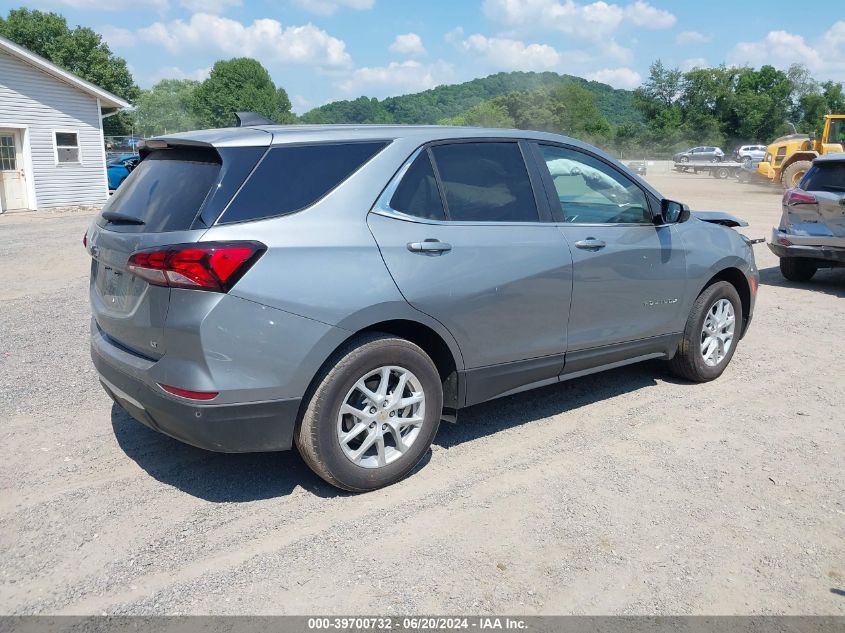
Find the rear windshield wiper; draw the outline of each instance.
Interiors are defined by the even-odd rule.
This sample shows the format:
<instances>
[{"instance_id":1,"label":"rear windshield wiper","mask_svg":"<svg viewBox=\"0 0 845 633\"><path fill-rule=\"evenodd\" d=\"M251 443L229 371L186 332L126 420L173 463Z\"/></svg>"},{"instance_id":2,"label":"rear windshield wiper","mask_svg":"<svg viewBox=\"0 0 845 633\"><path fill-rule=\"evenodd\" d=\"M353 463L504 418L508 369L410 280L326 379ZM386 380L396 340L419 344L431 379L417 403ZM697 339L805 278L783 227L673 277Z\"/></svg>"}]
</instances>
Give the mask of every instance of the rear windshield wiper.
<instances>
[{"instance_id":1,"label":"rear windshield wiper","mask_svg":"<svg viewBox=\"0 0 845 633\"><path fill-rule=\"evenodd\" d=\"M116 211L107 211L102 213L102 218L111 223L115 223L139 225L143 225L146 223L139 218L132 216L126 215Z\"/></svg>"}]
</instances>

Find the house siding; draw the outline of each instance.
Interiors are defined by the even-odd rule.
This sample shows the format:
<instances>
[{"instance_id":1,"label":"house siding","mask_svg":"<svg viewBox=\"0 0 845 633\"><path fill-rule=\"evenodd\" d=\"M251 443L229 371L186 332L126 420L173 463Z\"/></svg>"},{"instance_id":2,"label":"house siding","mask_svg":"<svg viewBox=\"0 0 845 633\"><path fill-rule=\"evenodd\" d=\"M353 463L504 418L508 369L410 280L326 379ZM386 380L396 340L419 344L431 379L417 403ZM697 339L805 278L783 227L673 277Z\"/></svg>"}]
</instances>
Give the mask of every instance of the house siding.
<instances>
[{"instance_id":1,"label":"house siding","mask_svg":"<svg viewBox=\"0 0 845 633\"><path fill-rule=\"evenodd\" d=\"M45 208L76 205L101 205L108 197L105 176L105 150L102 143L100 112L96 98L0 50L0 127L28 126L33 174L26 174L27 178L33 178L38 208ZM81 164L56 164L54 149L54 130L77 131L81 156Z\"/></svg>"}]
</instances>

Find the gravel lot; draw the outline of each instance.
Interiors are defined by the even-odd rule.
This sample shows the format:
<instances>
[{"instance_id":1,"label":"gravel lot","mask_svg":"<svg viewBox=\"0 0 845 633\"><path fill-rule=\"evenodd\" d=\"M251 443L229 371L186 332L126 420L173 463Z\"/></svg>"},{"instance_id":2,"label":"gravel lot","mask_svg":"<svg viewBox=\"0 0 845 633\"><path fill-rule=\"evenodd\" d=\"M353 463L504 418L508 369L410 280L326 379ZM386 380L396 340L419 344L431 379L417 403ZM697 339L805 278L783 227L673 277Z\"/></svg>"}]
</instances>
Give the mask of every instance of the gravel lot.
<instances>
[{"instance_id":1,"label":"gravel lot","mask_svg":"<svg viewBox=\"0 0 845 633\"><path fill-rule=\"evenodd\" d=\"M670 377L659 363L643 364L503 399L463 411L457 425L443 424L432 452L410 478L388 489L361 496L341 494L312 475L296 454L220 455L197 450L150 431L113 406L99 386L88 356L87 259L80 242L91 215L34 213L0 216L0 434L0 613L132 614L433 613L589 614L845 614L845 392L841 366L845 357L845 270L821 272L809 285L789 284L780 277L774 257L763 244L755 247L763 278L754 323L722 379L705 385L690 385ZM749 220L748 236L763 237L780 216L779 193L773 189L662 171L648 177L663 192L696 208L731 211Z\"/></svg>"}]
</instances>

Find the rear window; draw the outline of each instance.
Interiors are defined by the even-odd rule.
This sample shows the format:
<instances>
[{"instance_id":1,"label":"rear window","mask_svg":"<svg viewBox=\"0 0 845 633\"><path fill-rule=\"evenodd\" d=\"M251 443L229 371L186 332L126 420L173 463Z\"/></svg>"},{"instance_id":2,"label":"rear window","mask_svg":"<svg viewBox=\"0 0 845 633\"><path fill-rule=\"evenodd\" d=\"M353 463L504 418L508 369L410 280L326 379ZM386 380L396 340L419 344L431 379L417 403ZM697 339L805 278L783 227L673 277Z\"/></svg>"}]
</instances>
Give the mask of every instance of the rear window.
<instances>
[{"instance_id":1,"label":"rear window","mask_svg":"<svg viewBox=\"0 0 845 633\"><path fill-rule=\"evenodd\" d=\"M386 146L386 142L362 142L358 143L324 144L276 147L269 150L220 219L220 223L232 223L266 218L289 214L309 207L343 182L365 163Z\"/></svg>"},{"instance_id":2,"label":"rear window","mask_svg":"<svg viewBox=\"0 0 845 633\"><path fill-rule=\"evenodd\" d=\"M806 191L823 191L835 193L840 193L845 192L845 162L833 162L813 165L803 178L800 184L800 188Z\"/></svg>"},{"instance_id":3,"label":"rear window","mask_svg":"<svg viewBox=\"0 0 845 633\"><path fill-rule=\"evenodd\" d=\"M190 228L219 174L221 163L219 155L211 149L179 149L154 150L141 161L126 180L111 197L103 208L104 213L110 211L131 218L143 220L143 232L161 232L183 230Z\"/></svg>"}]
</instances>

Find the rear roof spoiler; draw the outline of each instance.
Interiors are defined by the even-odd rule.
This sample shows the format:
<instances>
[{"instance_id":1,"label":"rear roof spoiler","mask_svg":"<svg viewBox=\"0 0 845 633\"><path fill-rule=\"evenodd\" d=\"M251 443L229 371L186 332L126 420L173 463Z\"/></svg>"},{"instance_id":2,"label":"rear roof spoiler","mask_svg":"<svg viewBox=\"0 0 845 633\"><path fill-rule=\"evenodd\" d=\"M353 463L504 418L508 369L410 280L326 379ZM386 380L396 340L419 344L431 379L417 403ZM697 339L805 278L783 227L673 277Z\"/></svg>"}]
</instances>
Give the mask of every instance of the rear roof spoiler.
<instances>
[{"instance_id":1,"label":"rear roof spoiler","mask_svg":"<svg viewBox=\"0 0 845 633\"><path fill-rule=\"evenodd\" d=\"M236 122L236 127L242 127L262 125L275 125L274 122L259 114L254 112L235 112Z\"/></svg>"}]
</instances>

